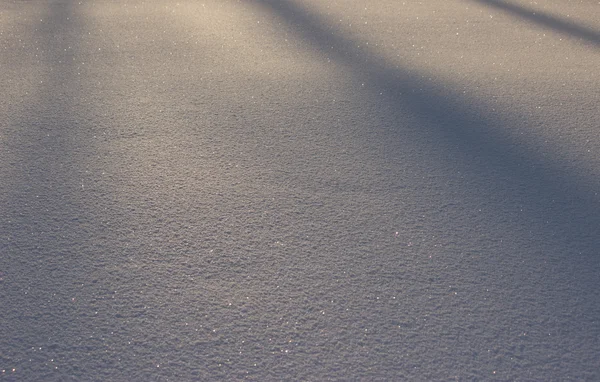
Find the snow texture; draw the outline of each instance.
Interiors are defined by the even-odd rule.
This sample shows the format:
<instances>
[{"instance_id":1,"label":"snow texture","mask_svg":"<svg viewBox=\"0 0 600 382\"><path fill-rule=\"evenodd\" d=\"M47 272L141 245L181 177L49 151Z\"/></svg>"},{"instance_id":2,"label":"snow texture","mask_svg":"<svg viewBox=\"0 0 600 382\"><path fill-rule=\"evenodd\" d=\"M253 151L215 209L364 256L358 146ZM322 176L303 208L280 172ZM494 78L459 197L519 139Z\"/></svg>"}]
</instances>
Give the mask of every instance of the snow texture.
<instances>
[{"instance_id":1,"label":"snow texture","mask_svg":"<svg viewBox=\"0 0 600 382\"><path fill-rule=\"evenodd\" d=\"M456 0L401 1L313 0L3 0L0 11L0 381L200 381L215 380L600 381L600 137L600 3L596 1Z\"/></svg>"}]
</instances>

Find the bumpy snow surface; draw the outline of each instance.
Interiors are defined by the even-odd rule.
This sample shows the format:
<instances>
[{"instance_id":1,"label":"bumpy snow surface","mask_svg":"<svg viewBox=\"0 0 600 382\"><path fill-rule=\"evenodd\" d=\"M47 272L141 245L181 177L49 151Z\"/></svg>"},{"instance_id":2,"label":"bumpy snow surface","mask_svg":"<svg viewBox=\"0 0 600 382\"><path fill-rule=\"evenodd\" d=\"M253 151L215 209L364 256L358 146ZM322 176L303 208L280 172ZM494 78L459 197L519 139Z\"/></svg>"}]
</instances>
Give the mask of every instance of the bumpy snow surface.
<instances>
[{"instance_id":1,"label":"bumpy snow surface","mask_svg":"<svg viewBox=\"0 0 600 382\"><path fill-rule=\"evenodd\" d=\"M4 0L0 2L0 381L404 380L409 381L531 381L600 380L600 5L599 1L509 0L179 0Z\"/></svg>"}]
</instances>

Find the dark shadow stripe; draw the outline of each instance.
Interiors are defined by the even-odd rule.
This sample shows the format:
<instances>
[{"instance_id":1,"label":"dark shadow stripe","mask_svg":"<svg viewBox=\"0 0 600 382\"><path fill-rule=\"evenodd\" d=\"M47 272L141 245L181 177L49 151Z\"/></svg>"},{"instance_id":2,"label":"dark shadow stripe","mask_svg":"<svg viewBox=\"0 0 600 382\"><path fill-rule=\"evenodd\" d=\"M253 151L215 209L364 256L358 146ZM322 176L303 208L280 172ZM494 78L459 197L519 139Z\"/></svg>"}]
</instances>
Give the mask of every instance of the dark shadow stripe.
<instances>
[{"instance_id":1,"label":"dark shadow stripe","mask_svg":"<svg viewBox=\"0 0 600 382\"><path fill-rule=\"evenodd\" d=\"M526 21L529 21L544 27L571 37L582 39L587 43L600 48L600 32L581 26L569 21L529 8L503 1L493 0L472 0L484 5L496 8L516 16ZM597 10L600 16L600 5Z\"/></svg>"},{"instance_id":2,"label":"dark shadow stripe","mask_svg":"<svg viewBox=\"0 0 600 382\"><path fill-rule=\"evenodd\" d=\"M471 194L492 195L528 206L531 215L522 223L530 227L537 226L541 233L562 238L563 251L596 254L600 245L600 210L598 206L598 180L573 165L562 161L559 156L542 151L532 143L526 142L510 131L528 118L517 115L503 115L501 123L490 114L492 107L483 100L471 99L440 81L424 81L422 74L416 69L389 64L383 58L363 47L359 48L360 43L340 34L318 15L312 13L294 1L264 0L254 0L255 4L266 8L294 29L297 34L314 49L324 56L334 60L348 69L349 74L366 82L373 91L374 96L383 90L382 99L396 107L396 118L405 117L407 112L415 115L432 129L422 135L433 133L435 146L424 147L435 151L437 146L454 149L450 156L464 157L465 153L470 159L469 165L481 179L493 179L483 192L465 190ZM541 223L548 221L553 222L552 229ZM503 204L497 208L509 207ZM509 182L509 187L501 186Z\"/></svg>"}]
</instances>

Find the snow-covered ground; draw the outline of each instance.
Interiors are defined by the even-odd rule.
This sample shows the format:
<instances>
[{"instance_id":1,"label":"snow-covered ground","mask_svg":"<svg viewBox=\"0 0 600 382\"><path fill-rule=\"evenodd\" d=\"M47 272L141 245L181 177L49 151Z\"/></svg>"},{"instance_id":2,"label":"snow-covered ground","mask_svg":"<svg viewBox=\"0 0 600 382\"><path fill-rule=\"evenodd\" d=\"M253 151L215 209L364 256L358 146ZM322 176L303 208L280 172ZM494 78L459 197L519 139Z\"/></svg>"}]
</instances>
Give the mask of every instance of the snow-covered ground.
<instances>
[{"instance_id":1,"label":"snow-covered ground","mask_svg":"<svg viewBox=\"0 0 600 382\"><path fill-rule=\"evenodd\" d=\"M474 380L531 381L600 380L600 5L599 1L453 0L403 1L313 0L3 0L0 6L0 381L391 380L420 381Z\"/></svg>"}]
</instances>

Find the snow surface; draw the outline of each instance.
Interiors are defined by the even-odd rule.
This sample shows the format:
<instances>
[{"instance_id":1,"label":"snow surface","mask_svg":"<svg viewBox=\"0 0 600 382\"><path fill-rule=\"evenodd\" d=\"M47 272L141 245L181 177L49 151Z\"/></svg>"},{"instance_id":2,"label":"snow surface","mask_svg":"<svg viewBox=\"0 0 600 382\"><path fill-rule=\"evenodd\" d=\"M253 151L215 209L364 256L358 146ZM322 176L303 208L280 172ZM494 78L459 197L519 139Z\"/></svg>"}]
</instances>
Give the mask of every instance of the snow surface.
<instances>
[{"instance_id":1,"label":"snow surface","mask_svg":"<svg viewBox=\"0 0 600 382\"><path fill-rule=\"evenodd\" d=\"M600 121L600 3L596 1L454 0L403 1L311 0L80 0L3 0L0 11L0 381L391 380L600 381Z\"/></svg>"}]
</instances>

